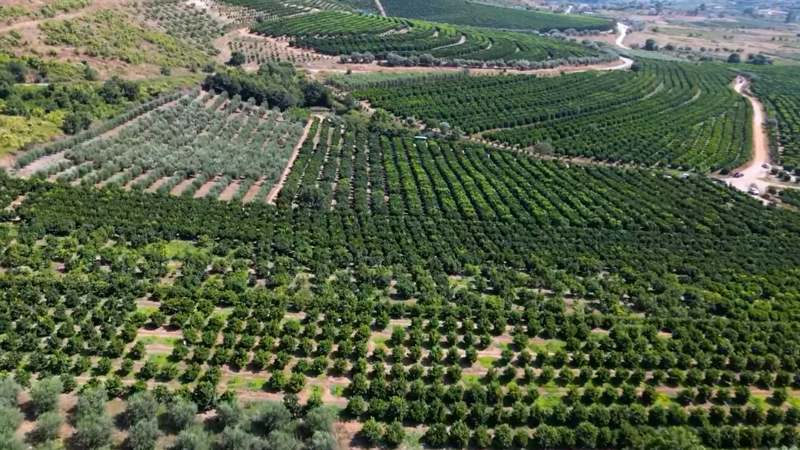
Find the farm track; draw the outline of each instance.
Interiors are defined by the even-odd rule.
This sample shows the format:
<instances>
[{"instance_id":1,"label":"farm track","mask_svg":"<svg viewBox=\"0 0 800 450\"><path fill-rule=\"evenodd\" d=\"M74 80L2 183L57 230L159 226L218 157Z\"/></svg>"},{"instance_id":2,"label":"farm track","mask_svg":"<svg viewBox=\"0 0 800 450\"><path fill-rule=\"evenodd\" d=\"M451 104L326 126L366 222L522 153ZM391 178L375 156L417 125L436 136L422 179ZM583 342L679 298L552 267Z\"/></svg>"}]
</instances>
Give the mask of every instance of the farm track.
<instances>
[{"instance_id":1,"label":"farm track","mask_svg":"<svg viewBox=\"0 0 800 450\"><path fill-rule=\"evenodd\" d=\"M311 127L314 120L313 116L308 121L303 130L303 132L298 142L294 148L279 179L269 192L267 198L267 203L274 204L274 201L287 178L303 144L308 136Z\"/></svg>"},{"instance_id":2,"label":"farm track","mask_svg":"<svg viewBox=\"0 0 800 450\"><path fill-rule=\"evenodd\" d=\"M379 11L381 16L386 17L387 17L387 14L385 9L381 2L381 0L375 0L376 7L377 7Z\"/></svg>"},{"instance_id":3,"label":"farm track","mask_svg":"<svg viewBox=\"0 0 800 450\"><path fill-rule=\"evenodd\" d=\"M776 184L769 179L770 171L762 166L770 163L769 147L767 137L764 128L765 118L763 106L757 98L749 92L749 82L738 77L733 89L749 101L753 110L752 127L753 131L752 135L753 143L751 158L746 165L734 171L744 174L739 178L730 177L725 179L732 187L747 193L751 185L755 185L760 192L764 193L770 185Z\"/></svg>"}]
</instances>

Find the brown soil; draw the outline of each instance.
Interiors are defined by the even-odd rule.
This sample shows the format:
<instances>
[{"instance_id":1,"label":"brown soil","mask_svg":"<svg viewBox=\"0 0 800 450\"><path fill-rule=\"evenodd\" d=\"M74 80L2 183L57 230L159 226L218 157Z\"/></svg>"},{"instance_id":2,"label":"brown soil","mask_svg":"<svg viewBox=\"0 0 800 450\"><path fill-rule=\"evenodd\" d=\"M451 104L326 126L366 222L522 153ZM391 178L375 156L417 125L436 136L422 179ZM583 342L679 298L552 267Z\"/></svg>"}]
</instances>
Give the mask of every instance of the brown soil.
<instances>
[{"instance_id":1,"label":"brown soil","mask_svg":"<svg viewBox=\"0 0 800 450\"><path fill-rule=\"evenodd\" d=\"M52 155L45 156L34 161L30 164L20 169L17 173L17 175L23 178L27 178L34 174L41 169L43 169L53 164L56 164L64 160L64 152L60 152Z\"/></svg>"},{"instance_id":2,"label":"brown soil","mask_svg":"<svg viewBox=\"0 0 800 450\"><path fill-rule=\"evenodd\" d=\"M124 185L123 189L127 191L131 189L132 185L136 183L138 181L147 177L148 173L146 171L137 177L135 177L129 181L129 182Z\"/></svg>"},{"instance_id":3,"label":"brown soil","mask_svg":"<svg viewBox=\"0 0 800 450\"><path fill-rule=\"evenodd\" d=\"M270 191L267 197L267 202L274 205L274 201L284 184L286 179L301 148L308 135L313 121L313 116L308 122L304 128L302 136L296 145L279 179Z\"/></svg>"},{"instance_id":4,"label":"brown soil","mask_svg":"<svg viewBox=\"0 0 800 450\"><path fill-rule=\"evenodd\" d=\"M219 179L218 175L213 177L213 178L209 180L205 183L199 188L198 188L193 197L194 198L202 198L206 196L210 190Z\"/></svg>"},{"instance_id":5,"label":"brown soil","mask_svg":"<svg viewBox=\"0 0 800 450\"><path fill-rule=\"evenodd\" d=\"M243 199L243 203L247 203L251 202L256 195L260 189L264 182L263 178L258 179L248 190L246 194L244 195Z\"/></svg>"},{"instance_id":6,"label":"brown soil","mask_svg":"<svg viewBox=\"0 0 800 450\"><path fill-rule=\"evenodd\" d=\"M154 192L163 184L167 182L170 178L169 176L165 176L165 177L160 178L157 180L150 186L145 190L148 192Z\"/></svg>"},{"instance_id":7,"label":"brown soil","mask_svg":"<svg viewBox=\"0 0 800 450\"><path fill-rule=\"evenodd\" d=\"M183 190L187 188L194 180L193 176L185 179L180 182L171 190L170 194L178 196L182 194Z\"/></svg>"},{"instance_id":8,"label":"brown soil","mask_svg":"<svg viewBox=\"0 0 800 450\"><path fill-rule=\"evenodd\" d=\"M218 199L222 201L230 201L238 191L240 187L241 181L237 180L230 183L222 192L219 196Z\"/></svg>"}]
</instances>

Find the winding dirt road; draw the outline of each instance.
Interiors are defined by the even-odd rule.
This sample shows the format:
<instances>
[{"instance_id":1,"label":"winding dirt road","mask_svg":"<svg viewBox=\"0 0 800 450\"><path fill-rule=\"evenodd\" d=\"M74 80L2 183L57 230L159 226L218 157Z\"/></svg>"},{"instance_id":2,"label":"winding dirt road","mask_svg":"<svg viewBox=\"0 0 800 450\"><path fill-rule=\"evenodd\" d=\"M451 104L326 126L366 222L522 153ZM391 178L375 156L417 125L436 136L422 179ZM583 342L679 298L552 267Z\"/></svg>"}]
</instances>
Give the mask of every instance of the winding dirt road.
<instances>
[{"instance_id":1,"label":"winding dirt road","mask_svg":"<svg viewBox=\"0 0 800 450\"><path fill-rule=\"evenodd\" d=\"M625 49L630 49L629 47L624 45L623 41L626 36L629 27L621 22L617 22L617 29L619 35L616 40L616 46Z\"/></svg>"},{"instance_id":2,"label":"winding dirt road","mask_svg":"<svg viewBox=\"0 0 800 450\"><path fill-rule=\"evenodd\" d=\"M769 175L769 169L762 167L764 165L770 163L767 137L763 125L765 122L763 108L759 100L749 93L747 89L749 82L742 77L737 77L734 86L735 91L750 101L753 108L753 150L752 159L744 166L733 172L741 172L744 175L738 178L731 177L724 179L732 186L742 191L747 192L751 185L755 185L760 193L764 193L770 184Z\"/></svg>"}]
</instances>

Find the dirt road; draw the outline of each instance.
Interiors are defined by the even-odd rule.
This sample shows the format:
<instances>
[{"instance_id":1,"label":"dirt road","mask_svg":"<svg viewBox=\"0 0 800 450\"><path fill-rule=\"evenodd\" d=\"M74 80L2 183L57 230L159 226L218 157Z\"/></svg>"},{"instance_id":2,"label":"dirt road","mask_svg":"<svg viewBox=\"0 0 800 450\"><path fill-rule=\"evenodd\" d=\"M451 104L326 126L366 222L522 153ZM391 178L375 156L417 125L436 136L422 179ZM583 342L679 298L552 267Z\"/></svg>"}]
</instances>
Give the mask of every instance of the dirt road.
<instances>
[{"instance_id":1,"label":"dirt road","mask_svg":"<svg viewBox=\"0 0 800 450\"><path fill-rule=\"evenodd\" d=\"M267 198L267 203L274 204L274 201L283 185L290 172L294 162L299 153L300 150L307 137L315 117L312 116L304 128L302 136L296 145L279 179L269 192Z\"/></svg>"},{"instance_id":2,"label":"dirt road","mask_svg":"<svg viewBox=\"0 0 800 450\"><path fill-rule=\"evenodd\" d=\"M616 40L616 46L625 49L630 49L629 47L624 45L623 41L627 33L629 27L624 24L620 22L617 22L617 28L619 35Z\"/></svg>"},{"instance_id":3,"label":"dirt road","mask_svg":"<svg viewBox=\"0 0 800 450\"><path fill-rule=\"evenodd\" d=\"M744 166L734 171L742 173L744 175L738 178L730 177L725 179L732 186L742 191L747 192L751 185L755 185L760 193L764 193L770 184L772 184L769 178L769 170L761 166L770 162L767 137L763 125L765 121L764 116L763 108L759 100L747 91L748 81L741 77L737 77L733 88L751 103L754 112L753 117L753 150L752 159Z\"/></svg>"},{"instance_id":4,"label":"dirt road","mask_svg":"<svg viewBox=\"0 0 800 450\"><path fill-rule=\"evenodd\" d=\"M375 0L375 3L382 17L387 17L387 14L380 0Z\"/></svg>"}]
</instances>

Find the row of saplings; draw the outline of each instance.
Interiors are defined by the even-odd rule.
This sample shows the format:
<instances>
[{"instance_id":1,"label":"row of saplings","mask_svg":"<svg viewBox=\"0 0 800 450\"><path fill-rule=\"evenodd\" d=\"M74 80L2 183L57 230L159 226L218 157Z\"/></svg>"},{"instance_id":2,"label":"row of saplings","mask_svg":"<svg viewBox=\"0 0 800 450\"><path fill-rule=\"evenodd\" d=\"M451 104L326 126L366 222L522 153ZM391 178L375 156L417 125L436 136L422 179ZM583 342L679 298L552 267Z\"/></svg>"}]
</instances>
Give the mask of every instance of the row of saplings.
<instances>
[{"instance_id":1,"label":"row of saplings","mask_svg":"<svg viewBox=\"0 0 800 450\"><path fill-rule=\"evenodd\" d=\"M0 379L0 450L44 450L69 449L92 450L119 448L134 450L153 450L158 447L176 450L241 450L282 449L333 450L337 447L334 432L334 412L323 406L319 395L312 395L305 405L301 405L296 395L286 395L283 402L255 402L242 404L231 391L218 396L215 389L209 392L189 392L186 388L171 392L162 384L151 390L143 383L137 383L118 392L109 392L104 384L94 379L80 388L74 402L69 394L77 388L73 377L41 379L24 392L21 386L9 378ZM115 407L109 403L117 393L127 396L122 414L115 414ZM23 433L20 429L24 420L35 421L29 432ZM213 408L216 414L197 415Z\"/></svg>"}]
</instances>

